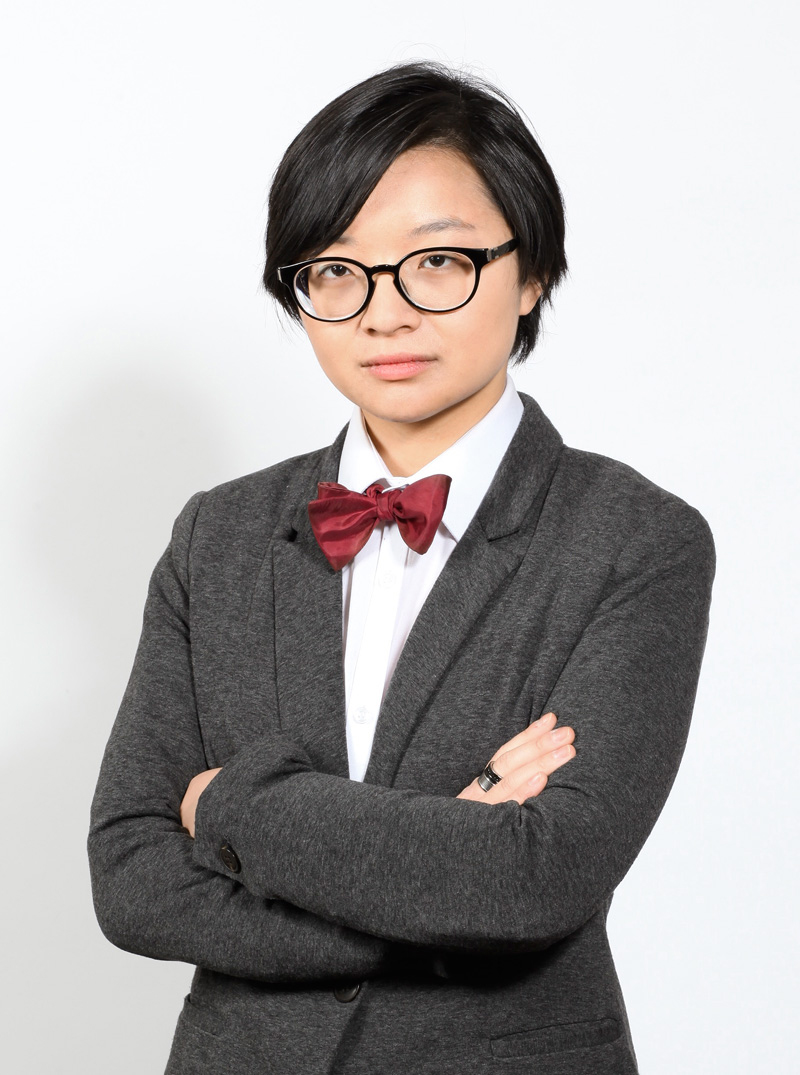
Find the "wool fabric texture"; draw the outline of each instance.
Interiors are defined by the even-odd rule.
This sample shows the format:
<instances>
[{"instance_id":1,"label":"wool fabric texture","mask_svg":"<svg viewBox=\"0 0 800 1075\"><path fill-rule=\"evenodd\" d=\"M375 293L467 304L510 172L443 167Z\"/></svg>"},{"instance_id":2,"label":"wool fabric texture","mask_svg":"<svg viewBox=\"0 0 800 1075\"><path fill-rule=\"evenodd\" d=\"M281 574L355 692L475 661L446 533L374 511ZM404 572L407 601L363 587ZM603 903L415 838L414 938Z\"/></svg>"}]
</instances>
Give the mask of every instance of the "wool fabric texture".
<instances>
[{"instance_id":1,"label":"wool fabric texture","mask_svg":"<svg viewBox=\"0 0 800 1075\"><path fill-rule=\"evenodd\" d=\"M333 445L193 496L175 522L171 542L153 572L133 671L105 752L91 811L88 850L96 914L106 936L123 950L197 966L174 1036L166 1075L375 1075L498 1075L636 1075L635 1051L605 927L613 892L636 858L664 806L685 748L706 636L714 565L714 542L700 512L619 462L568 447L534 401L523 394L524 415L483 502L439 575L408 636L383 701L364 781L348 779L342 658L342 584L314 538L306 508L320 481L336 480L344 430ZM575 730L576 757L556 771L538 797L494 805L457 798L500 745L550 710ZM222 766L198 801L195 840L181 827L179 804L193 775ZM241 868L233 873L221 848L233 848Z\"/></svg>"}]
</instances>

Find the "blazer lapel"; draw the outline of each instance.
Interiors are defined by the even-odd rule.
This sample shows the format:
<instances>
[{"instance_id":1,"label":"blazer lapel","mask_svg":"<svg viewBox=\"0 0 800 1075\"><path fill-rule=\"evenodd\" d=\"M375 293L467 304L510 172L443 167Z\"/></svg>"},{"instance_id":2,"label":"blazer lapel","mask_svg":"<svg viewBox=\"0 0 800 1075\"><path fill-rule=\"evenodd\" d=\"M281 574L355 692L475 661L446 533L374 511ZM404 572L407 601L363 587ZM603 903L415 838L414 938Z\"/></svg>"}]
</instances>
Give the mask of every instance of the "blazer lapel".
<instances>
[{"instance_id":1,"label":"blazer lapel","mask_svg":"<svg viewBox=\"0 0 800 1075\"><path fill-rule=\"evenodd\" d=\"M526 411L478 511L448 560L420 612L406 642L381 707L368 767L364 779L367 783L390 785L415 727L437 685L488 602L506 579L517 569L530 544L563 446L561 437L532 398L520 392Z\"/></svg>"},{"instance_id":2,"label":"blazer lapel","mask_svg":"<svg viewBox=\"0 0 800 1075\"><path fill-rule=\"evenodd\" d=\"M250 712L255 734L263 734L263 713L277 709L280 728L305 746L317 771L349 777L345 726L346 720L342 641L342 578L327 561L317 543L308 519L307 502L317 494L317 481L336 481L346 427L318 461L292 476L287 511L264 558L254 590L244 650L248 669L243 681L241 718ZM411 735L436 687L483 610L508 577L518 568L534 535L540 513L563 446L561 438L532 398L520 393L526 411L482 504L437 580L408 637L381 708L364 782L390 785ZM274 665L265 643L274 636Z\"/></svg>"},{"instance_id":3,"label":"blazer lapel","mask_svg":"<svg viewBox=\"0 0 800 1075\"><path fill-rule=\"evenodd\" d=\"M281 729L303 743L318 771L344 776L349 776L345 730L346 720L342 652L342 577L329 564L315 539L308 516L307 503L317 494L317 481L337 480L339 460L346 431L346 427L324 454L318 470L306 470L299 481L293 482L289 519L273 542L271 563L262 570L265 585L273 584L274 602L275 672L278 711Z\"/></svg>"}]
</instances>

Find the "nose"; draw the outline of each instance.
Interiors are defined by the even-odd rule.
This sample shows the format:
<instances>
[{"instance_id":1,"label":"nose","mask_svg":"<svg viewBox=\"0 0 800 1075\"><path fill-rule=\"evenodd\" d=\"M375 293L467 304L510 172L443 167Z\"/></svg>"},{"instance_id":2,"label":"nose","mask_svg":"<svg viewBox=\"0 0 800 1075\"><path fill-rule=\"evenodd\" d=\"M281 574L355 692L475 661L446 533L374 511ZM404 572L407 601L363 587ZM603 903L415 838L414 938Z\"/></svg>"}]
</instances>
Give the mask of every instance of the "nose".
<instances>
[{"instance_id":1,"label":"nose","mask_svg":"<svg viewBox=\"0 0 800 1075\"><path fill-rule=\"evenodd\" d=\"M383 335L405 330L413 330L419 323L421 313L408 303L396 287L392 272L378 272L374 276L374 290L369 303L361 317L361 328L366 332Z\"/></svg>"}]
</instances>

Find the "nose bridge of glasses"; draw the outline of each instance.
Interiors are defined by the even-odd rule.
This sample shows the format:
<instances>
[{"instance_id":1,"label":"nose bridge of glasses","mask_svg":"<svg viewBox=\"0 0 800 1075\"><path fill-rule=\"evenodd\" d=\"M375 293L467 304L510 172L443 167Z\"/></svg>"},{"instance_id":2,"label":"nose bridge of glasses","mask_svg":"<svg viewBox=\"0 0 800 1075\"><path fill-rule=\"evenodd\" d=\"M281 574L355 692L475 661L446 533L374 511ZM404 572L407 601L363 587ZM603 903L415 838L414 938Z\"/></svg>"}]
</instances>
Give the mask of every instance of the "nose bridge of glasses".
<instances>
[{"instance_id":1,"label":"nose bridge of glasses","mask_svg":"<svg viewBox=\"0 0 800 1075\"><path fill-rule=\"evenodd\" d=\"M396 278L398 273L399 265L384 264L380 264L372 267L367 270L367 273L370 278L374 278L376 275L383 274L389 274Z\"/></svg>"},{"instance_id":2,"label":"nose bridge of glasses","mask_svg":"<svg viewBox=\"0 0 800 1075\"><path fill-rule=\"evenodd\" d=\"M375 277L381 275L388 275L392 277L392 282L395 289L406 302L410 301L401 283L400 274L402 262L394 265L388 264L381 264L373 266L366 271L369 278L371 286L370 290L374 296L376 285Z\"/></svg>"}]
</instances>

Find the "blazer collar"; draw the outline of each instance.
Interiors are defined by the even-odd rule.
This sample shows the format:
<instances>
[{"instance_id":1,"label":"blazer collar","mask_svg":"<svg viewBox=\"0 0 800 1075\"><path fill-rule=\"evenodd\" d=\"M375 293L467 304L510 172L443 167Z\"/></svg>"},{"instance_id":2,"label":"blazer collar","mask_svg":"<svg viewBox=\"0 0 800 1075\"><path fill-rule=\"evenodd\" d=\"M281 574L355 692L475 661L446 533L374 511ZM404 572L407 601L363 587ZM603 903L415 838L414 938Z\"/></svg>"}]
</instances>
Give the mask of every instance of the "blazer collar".
<instances>
[{"instance_id":1,"label":"blazer collar","mask_svg":"<svg viewBox=\"0 0 800 1075\"><path fill-rule=\"evenodd\" d=\"M526 527L535 527L541 505L536 509L539 494L546 490L555 471L563 446L563 440L534 399L523 393L519 394L525 408L522 419L483 502L477 512L478 520L489 541L510 535Z\"/></svg>"},{"instance_id":2,"label":"blazer collar","mask_svg":"<svg viewBox=\"0 0 800 1075\"><path fill-rule=\"evenodd\" d=\"M381 481L387 486L398 487L434 474L444 473L453 478L441 523L457 542L461 539L488 489L524 413L524 406L510 376L507 376L505 390L497 402L485 416L454 443L416 472L405 477L392 476L375 447L364 425L362 413L357 406L348 425L340 460L338 480L348 488L361 492L374 482Z\"/></svg>"},{"instance_id":3,"label":"blazer collar","mask_svg":"<svg viewBox=\"0 0 800 1075\"><path fill-rule=\"evenodd\" d=\"M561 436L532 397L520 391L519 395L524 408L521 420L476 515L488 541L519 531L538 489L551 477L563 446ZM331 445L322 452L318 470L311 474L303 474L298 489L299 496L291 512L291 527L297 534L316 542L308 517L307 504L317 495L316 482L338 480L340 459L348 430L347 424Z\"/></svg>"},{"instance_id":4,"label":"blazer collar","mask_svg":"<svg viewBox=\"0 0 800 1075\"><path fill-rule=\"evenodd\" d=\"M390 785L417 721L422 718L428 701L486 604L508 576L518 568L531 541L564 444L560 436L532 398L520 392L524 408L522 419L483 501L438 578L409 635L381 707L365 782ZM290 522L276 537L272 553L276 688L281 729L304 744L317 770L348 777L342 639L342 586L340 573L333 570L319 548L308 520L307 504L316 494L317 481L336 481L346 426L331 446L298 472L291 491Z\"/></svg>"}]
</instances>

